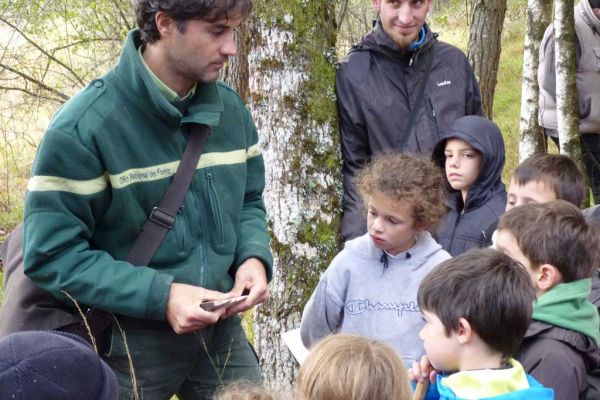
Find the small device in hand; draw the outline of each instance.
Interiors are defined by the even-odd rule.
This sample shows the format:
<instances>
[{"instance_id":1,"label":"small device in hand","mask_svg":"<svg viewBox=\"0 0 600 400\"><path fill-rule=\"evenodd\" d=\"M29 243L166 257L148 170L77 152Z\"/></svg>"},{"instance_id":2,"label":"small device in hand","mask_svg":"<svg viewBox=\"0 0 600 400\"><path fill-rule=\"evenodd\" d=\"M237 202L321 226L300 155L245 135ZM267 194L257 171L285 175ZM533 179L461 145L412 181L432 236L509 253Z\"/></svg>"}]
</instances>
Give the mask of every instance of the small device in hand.
<instances>
[{"instance_id":1,"label":"small device in hand","mask_svg":"<svg viewBox=\"0 0 600 400\"><path fill-rule=\"evenodd\" d=\"M246 299L249 295L243 295L227 299L221 300L207 301L200 303L200 307L207 311L214 311L223 308L227 308L232 306Z\"/></svg>"}]
</instances>

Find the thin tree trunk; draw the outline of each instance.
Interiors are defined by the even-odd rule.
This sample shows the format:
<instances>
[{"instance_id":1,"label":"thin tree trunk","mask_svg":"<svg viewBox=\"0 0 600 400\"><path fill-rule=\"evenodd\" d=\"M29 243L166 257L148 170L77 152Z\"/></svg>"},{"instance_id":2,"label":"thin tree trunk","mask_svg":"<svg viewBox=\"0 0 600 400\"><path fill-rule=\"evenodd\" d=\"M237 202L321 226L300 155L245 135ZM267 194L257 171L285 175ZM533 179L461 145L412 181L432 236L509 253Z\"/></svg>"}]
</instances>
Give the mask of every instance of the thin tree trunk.
<instances>
[{"instance_id":1,"label":"thin tree trunk","mask_svg":"<svg viewBox=\"0 0 600 400\"><path fill-rule=\"evenodd\" d=\"M579 132L579 110L576 81L576 61L574 15L574 0L556 0L555 5L554 24L556 41L555 46L556 88L557 118L561 152L568 155L577 161L584 171L582 159Z\"/></svg>"},{"instance_id":2,"label":"thin tree trunk","mask_svg":"<svg viewBox=\"0 0 600 400\"><path fill-rule=\"evenodd\" d=\"M339 221L341 213L341 160L338 140L334 89L336 25L334 19L334 2L326 0L302 1L277 0L268 2L255 2L255 17L247 24L249 44L248 62L248 103L259 132L263 155L265 159L267 184L264 196L268 212L272 238L271 246L274 256L274 278L270 285L270 299L255 311L255 346L259 356L264 379L269 385L282 389L290 389L296 375L297 363L281 339L281 333L299 327L301 312L323 271L339 249ZM238 56L236 63L247 61Z\"/></svg>"},{"instance_id":3,"label":"thin tree trunk","mask_svg":"<svg viewBox=\"0 0 600 400\"><path fill-rule=\"evenodd\" d=\"M481 94L484 114L492 120L493 102L494 94L497 82L497 78L501 48L501 34L507 6L507 0L473 0L472 5L470 19L470 30L468 54L467 56L472 66L479 83Z\"/></svg>"},{"instance_id":4,"label":"thin tree trunk","mask_svg":"<svg viewBox=\"0 0 600 400\"><path fill-rule=\"evenodd\" d=\"M242 100L246 103L248 102L248 83L249 79L248 74L249 32L246 21L235 31L235 40L237 52L235 57L230 60L222 70L220 78L228 83L240 96Z\"/></svg>"},{"instance_id":5,"label":"thin tree trunk","mask_svg":"<svg viewBox=\"0 0 600 400\"><path fill-rule=\"evenodd\" d=\"M536 152L544 152L546 148L542 128L539 124L539 94L538 75L540 43L547 27L551 21L551 2L547 0L528 0L526 15L526 27L523 62L522 94L521 103L519 154L519 161L522 161Z\"/></svg>"}]
</instances>

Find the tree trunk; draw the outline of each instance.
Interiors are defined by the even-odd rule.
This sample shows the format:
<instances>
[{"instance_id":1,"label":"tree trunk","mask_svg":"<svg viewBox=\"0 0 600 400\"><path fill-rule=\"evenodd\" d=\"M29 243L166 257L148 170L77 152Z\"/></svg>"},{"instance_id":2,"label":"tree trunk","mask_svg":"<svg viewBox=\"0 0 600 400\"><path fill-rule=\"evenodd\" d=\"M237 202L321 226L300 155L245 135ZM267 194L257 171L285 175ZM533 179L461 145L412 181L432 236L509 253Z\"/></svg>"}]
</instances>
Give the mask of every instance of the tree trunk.
<instances>
[{"instance_id":1,"label":"tree trunk","mask_svg":"<svg viewBox=\"0 0 600 400\"><path fill-rule=\"evenodd\" d=\"M575 159L585 171L582 161L579 133L579 109L576 82L576 62L574 16L574 0L555 0L555 7L554 22L556 42L555 40L555 48L556 86L557 119L560 143L560 151Z\"/></svg>"},{"instance_id":2,"label":"tree trunk","mask_svg":"<svg viewBox=\"0 0 600 400\"><path fill-rule=\"evenodd\" d=\"M472 66L479 83L481 93L483 109L485 115L492 120L493 101L497 78L501 48L501 34L507 6L507 0L473 0L470 18L470 31L468 53L467 57Z\"/></svg>"},{"instance_id":3,"label":"tree trunk","mask_svg":"<svg viewBox=\"0 0 600 400\"><path fill-rule=\"evenodd\" d=\"M295 379L297 364L281 339L281 334L299 326L302 309L317 283L321 273L339 250L339 221L341 213L341 165L334 93L336 25L333 17L335 2L325 0L301 1L278 0L255 2L255 16L247 25L249 42L248 63L248 104L258 129L266 165L267 186L264 197L269 216L272 239L271 246L274 256L274 278L270 285L270 299L255 311L255 344L266 384L282 389L289 389ZM244 62L239 56L235 62Z\"/></svg>"},{"instance_id":4,"label":"tree trunk","mask_svg":"<svg viewBox=\"0 0 600 400\"><path fill-rule=\"evenodd\" d=\"M543 130L538 121L539 111L539 87L538 83L539 49L544 33L551 20L551 3L547 0L528 0L526 14L526 27L523 62L522 94L521 103L519 154L519 161L522 161L536 152L544 152L546 149Z\"/></svg>"},{"instance_id":5,"label":"tree trunk","mask_svg":"<svg viewBox=\"0 0 600 400\"><path fill-rule=\"evenodd\" d=\"M247 103L249 99L248 86L249 81L248 70L248 55L250 43L250 33L247 24L249 24L245 20L235 32L236 56L231 58L222 70L221 73L220 79L228 83L240 96L243 101Z\"/></svg>"}]
</instances>

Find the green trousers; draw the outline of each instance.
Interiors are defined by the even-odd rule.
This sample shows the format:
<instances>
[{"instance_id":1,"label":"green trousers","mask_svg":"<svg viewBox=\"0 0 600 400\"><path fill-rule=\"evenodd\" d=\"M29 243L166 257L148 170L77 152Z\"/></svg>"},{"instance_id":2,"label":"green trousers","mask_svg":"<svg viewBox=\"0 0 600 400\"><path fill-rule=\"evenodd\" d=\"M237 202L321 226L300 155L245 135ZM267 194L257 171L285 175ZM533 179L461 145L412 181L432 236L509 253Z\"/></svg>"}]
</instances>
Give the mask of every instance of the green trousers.
<instances>
[{"instance_id":1,"label":"green trousers","mask_svg":"<svg viewBox=\"0 0 600 400\"><path fill-rule=\"evenodd\" d=\"M116 374L119 382L119 400L128 400L134 398L133 383L127 351L131 356L139 398L145 400L169 400L175 393L180 400L202 399L211 399L216 389L220 386L239 380L260 383L262 379L256 354L248 342L237 315L196 333L181 335L176 335L168 324L133 320L125 318L120 319L121 327L125 334L127 349L124 338L117 325L113 325L110 345L103 357Z\"/></svg>"}]
</instances>

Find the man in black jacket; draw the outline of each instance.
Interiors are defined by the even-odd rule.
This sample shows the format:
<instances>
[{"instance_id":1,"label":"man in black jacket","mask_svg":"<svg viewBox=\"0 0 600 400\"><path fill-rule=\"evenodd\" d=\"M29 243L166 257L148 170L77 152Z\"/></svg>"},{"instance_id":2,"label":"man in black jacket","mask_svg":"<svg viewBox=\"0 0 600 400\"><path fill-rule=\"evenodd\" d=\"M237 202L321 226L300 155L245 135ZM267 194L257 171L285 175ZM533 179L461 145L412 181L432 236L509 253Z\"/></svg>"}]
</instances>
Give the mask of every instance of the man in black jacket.
<instances>
[{"instance_id":1,"label":"man in black jacket","mask_svg":"<svg viewBox=\"0 0 600 400\"><path fill-rule=\"evenodd\" d=\"M433 0L372 0L379 17L373 30L363 37L360 43L352 48L348 55L339 65L336 81L343 158L344 188L344 211L341 234L344 240L352 239L366 232L366 224L360 198L353 182L356 172L373 154L390 149L429 154L440 138L440 132L457 118L466 115L482 115L481 99L476 79L465 55L455 47L437 40L436 36L425 23L425 19L433 4ZM424 93L418 105L417 100L422 85ZM414 112L414 121L408 126L410 115Z\"/></svg>"}]
</instances>

